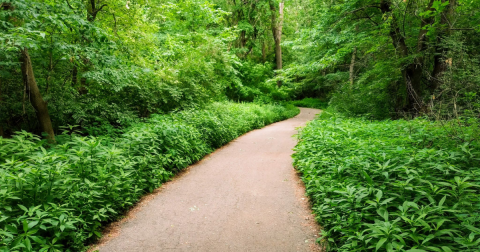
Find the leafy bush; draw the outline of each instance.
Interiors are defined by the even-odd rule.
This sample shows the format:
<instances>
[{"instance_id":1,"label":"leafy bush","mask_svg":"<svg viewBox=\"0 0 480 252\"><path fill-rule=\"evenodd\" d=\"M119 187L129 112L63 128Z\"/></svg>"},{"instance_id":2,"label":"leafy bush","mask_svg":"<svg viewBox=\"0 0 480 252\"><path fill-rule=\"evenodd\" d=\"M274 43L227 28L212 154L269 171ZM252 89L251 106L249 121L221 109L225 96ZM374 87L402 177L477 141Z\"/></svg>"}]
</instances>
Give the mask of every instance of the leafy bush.
<instances>
[{"instance_id":1,"label":"leafy bush","mask_svg":"<svg viewBox=\"0 0 480 252\"><path fill-rule=\"evenodd\" d=\"M420 119L409 121L377 121L373 122L363 119L347 119L335 116L325 119L318 119L310 123L299 135L300 140L293 158L297 169L302 173L302 177L312 201L317 220L323 227L323 238L329 251L408 251L414 252L429 251L479 251L480 245L480 146L478 141L479 129L477 120L436 123ZM462 124L462 130L455 133L458 124Z\"/></svg>"},{"instance_id":2,"label":"leafy bush","mask_svg":"<svg viewBox=\"0 0 480 252\"><path fill-rule=\"evenodd\" d=\"M200 111L189 110L167 115L155 115L145 123L134 124L120 137L116 139L109 137L82 137L76 134L57 136L58 145L46 148L38 136L23 131L17 132L12 139L0 138L0 251L78 251L84 249L84 244L101 236L100 229L103 224L117 218L137 201L143 194L156 188L162 183L170 179L174 173L197 161L209 152L248 131L295 115L299 112L297 108L268 105L262 106L253 104L215 103Z\"/></svg>"},{"instance_id":3,"label":"leafy bush","mask_svg":"<svg viewBox=\"0 0 480 252\"><path fill-rule=\"evenodd\" d=\"M305 98L301 100L292 101L291 104L295 105L294 106L310 108L324 109L325 108L328 106L328 102L325 102L319 99L313 98Z\"/></svg>"},{"instance_id":4,"label":"leafy bush","mask_svg":"<svg viewBox=\"0 0 480 252\"><path fill-rule=\"evenodd\" d=\"M1 2L0 19L0 135L9 136L19 129L39 133L42 129L32 106L23 102L24 90L19 60L19 48L28 48L37 84L48 107L55 132L60 125L74 124L85 128L97 128L94 124L110 124L117 128L126 127L155 113L164 113L206 104L225 97L226 89L232 85L241 86L240 73L241 61L230 49L229 45L236 37L233 31L222 23L228 13L208 2L195 0L179 1L130 1L127 9L123 0L110 0L107 8L95 7L95 2L79 0L62 1L26 0L6 0ZM272 68L265 68L250 79L255 80ZM98 12L93 21L88 11L96 8ZM7 6L12 6L13 11L5 11ZM97 129L86 129L91 132Z\"/></svg>"}]
</instances>

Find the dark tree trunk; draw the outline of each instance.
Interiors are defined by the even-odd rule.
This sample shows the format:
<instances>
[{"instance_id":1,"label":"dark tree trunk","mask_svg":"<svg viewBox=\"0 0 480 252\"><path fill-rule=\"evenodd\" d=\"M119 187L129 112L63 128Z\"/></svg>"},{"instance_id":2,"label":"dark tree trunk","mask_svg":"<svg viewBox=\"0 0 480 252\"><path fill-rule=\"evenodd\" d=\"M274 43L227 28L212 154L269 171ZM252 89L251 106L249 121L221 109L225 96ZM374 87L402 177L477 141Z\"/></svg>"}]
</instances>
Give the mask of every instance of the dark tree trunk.
<instances>
[{"instance_id":1,"label":"dark tree trunk","mask_svg":"<svg viewBox=\"0 0 480 252\"><path fill-rule=\"evenodd\" d=\"M0 107L3 106L2 102L3 104L2 89L2 81L0 77ZM4 134L4 130L2 125L0 124L0 137L5 137ZM1 120L0 122L1 123Z\"/></svg>"},{"instance_id":2,"label":"dark tree trunk","mask_svg":"<svg viewBox=\"0 0 480 252\"><path fill-rule=\"evenodd\" d=\"M242 30L244 31L241 31L240 38L240 48L244 48L246 44L246 31Z\"/></svg>"},{"instance_id":3,"label":"dark tree trunk","mask_svg":"<svg viewBox=\"0 0 480 252\"><path fill-rule=\"evenodd\" d=\"M352 54L351 62L349 71L350 75L350 79L349 77L350 83L350 89L354 88L353 87L354 81L354 69L356 57L357 51L357 47L355 47Z\"/></svg>"},{"instance_id":4,"label":"dark tree trunk","mask_svg":"<svg viewBox=\"0 0 480 252\"><path fill-rule=\"evenodd\" d=\"M417 40L416 54L421 56L414 57L413 63L408 65L402 70L402 74L404 81L407 94L407 103L403 110L411 112L418 113L423 111L425 107L423 103L423 97L422 78L424 67L424 59L422 54L427 48L426 44L427 38L426 36L427 30L422 28L429 24L431 24L433 20L431 17L426 19L422 19L421 24L421 28ZM392 21L390 29L390 38L391 36L393 46L399 51L401 57L409 57L409 51L405 39L402 34L396 19L391 10L391 3L387 0L382 0L380 6L383 14L392 14ZM427 8L431 10L434 0L430 0Z\"/></svg>"},{"instance_id":5,"label":"dark tree trunk","mask_svg":"<svg viewBox=\"0 0 480 252\"><path fill-rule=\"evenodd\" d=\"M107 5L105 4L97 8L95 0L89 0L89 3L87 3L87 21L92 22L94 22L98 13L99 12Z\"/></svg>"},{"instance_id":6,"label":"dark tree trunk","mask_svg":"<svg viewBox=\"0 0 480 252\"><path fill-rule=\"evenodd\" d=\"M75 87L77 83L78 70L76 65L73 66L72 75L72 86Z\"/></svg>"},{"instance_id":7,"label":"dark tree trunk","mask_svg":"<svg viewBox=\"0 0 480 252\"><path fill-rule=\"evenodd\" d=\"M263 41L262 44L262 62L264 63L266 60L266 48L265 41Z\"/></svg>"},{"instance_id":8,"label":"dark tree trunk","mask_svg":"<svg viewBox=\"0 0 480 252\"><path fill-rule=\"evenodd\" d=\"M44 101L38 87L35 79L31 60L27 49L25 48L21 50L21 61L22 75L29 99L36 112L37 118L42 128L42 130L48 134L47 139L51 142L55 142L55 137L50 117L47 106L47 102Z\"/></svg>"},{"instance_id":9,"label":"dark tree trunk","mask_svg":"<svg viewBox=\"0 0 480 252\"><path fill-rule=\"evenodd\" d=\"M271 1L269 2L271 13L271 27L273 36L275 43L275 49L276 69L281 71L282 67L282 56L281 43L281 39L283 24L283 16L284 4L282 1L279 5L279 18L277 21L277 17L276 8L273 2ZM276 83L280 87L282 84L281 80Z\"/></svg>"}]
</instances>

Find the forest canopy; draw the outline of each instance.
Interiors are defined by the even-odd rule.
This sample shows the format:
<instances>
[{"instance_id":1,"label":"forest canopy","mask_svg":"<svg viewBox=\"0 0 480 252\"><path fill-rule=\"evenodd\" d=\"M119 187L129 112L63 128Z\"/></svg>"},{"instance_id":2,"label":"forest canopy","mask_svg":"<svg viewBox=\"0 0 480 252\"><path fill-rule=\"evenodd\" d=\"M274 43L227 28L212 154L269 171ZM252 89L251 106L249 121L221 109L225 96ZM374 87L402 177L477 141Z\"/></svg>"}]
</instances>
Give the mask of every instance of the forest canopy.
<instances>
[{"instance_id":1,"label":"forest canopy","mask_svg":"<svg viewBox=\"0 0 480 252\"><path fill-rule=\"evenodd\" d=\"M395 118L425 114L449 118L459 114L478 115L479 56L480 6L479 1L412 0L324 1L302 0L279 1L275 0L215 1L181 0L175 1L153 0L148 1L58 0L17 0L2 2L0 10L0 135L7 136L22 128L36 133L58 130L60 126L77 125L83 129L99 126L121 128L155 113L163 113L202 105L214 100L273 102L310 97L321 98L340 111L352 114L367 114L377 118ZM49 116L52 126L45 124Z\"/></svg>"}]
</instances>

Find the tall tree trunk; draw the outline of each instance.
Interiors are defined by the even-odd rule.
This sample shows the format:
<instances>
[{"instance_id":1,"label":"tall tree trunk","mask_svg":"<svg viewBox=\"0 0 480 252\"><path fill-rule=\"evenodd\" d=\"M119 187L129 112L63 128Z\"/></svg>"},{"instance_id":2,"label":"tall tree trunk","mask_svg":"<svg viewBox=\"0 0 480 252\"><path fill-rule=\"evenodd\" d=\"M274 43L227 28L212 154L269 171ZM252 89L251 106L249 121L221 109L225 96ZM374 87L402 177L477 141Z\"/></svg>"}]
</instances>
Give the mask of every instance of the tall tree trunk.
<instances>
[{"instance_id":1,"label":"tall tree trunk","mask_svg":"<svg viewBox=\"0 0 480 252\"><path fill-rule=\"evenodd\" d=\"M2 81L0 76L0 107L3 106L2 102L3 104L2 89ZM4 130L2 125L0 124L0 137L4 137ZM1 124L2 122L0 121Z\"/></svg>"},{"instance_id":2,"label":"tall tree trunk","mask_svg":"<svg viewBox=\"0 0 480 252\"><path fill-rule=\"evenodd\" d=\"M271 24L272 32L275 43L275 49L276 67L277 71L282 69L282 60L281 39L283 25L284 11L284 3L282 2L279 3L279 17L277 21L277 17L276 8L272 0L269 2L271 13ZM282 84L281 80L276 83L280 87Z\"/></svg>"},{"instance_id":3,"label":"tall tree trunk","mask_svg":"<svg viewBox=\"0 0 480 252\"><path fill-rule=\"evenodd\" d=\"M92 22L94 22L98 13L99 12L105 7L108 5L104 4L99 7L96 6L96 0L87 0L87 21Z\"/></svg>"},{"instance_id":4,"label":"tall tree trunk","mask_svg":"<svg viewBox=\"0 0 480 252\"><path fill-rule=\"evenodd\" d=\"M72 71L72 85L74 88L77 84L77 80L78 70L76 65L74 65Z\"/></svg>"},{"instance_id":5,"label":"tall tree trunk","mask_svg":"<svg viewBox=\"0 0 480 252\"><path fill-rule=\"evenodd\" d=\"M357 51L357 47L355 47L353 51L351 61L350 68L349 73L350 71L350 89L354 88L353 87L354 81L354 68L356 57Z\"/></svg>"},{"instance_id":6,"label":"tall tree trunk","mask_svg":"<svg viewBox=\"0 0 480 252\"><path fill-rule=\"evenodd\" d=\"M21 50L21 62L22 74L24 82L30 101L36 112L37 117L43 131L48 134L47 139L51 142L55 142L55 137L52 125L47 106L47 102L43 100L35 79L31 60L27 49L25 48Z\"/></svg>"},{"instance_id":7,"label":"tall tree trunk","mask_svg":"<svg viewBox=\"0 0 480 252\"><path fill-rule=\"evenodd\" d=\"M262 44L262 62L265 63L266 59L266 48L265 41L263 41Z\"/></svg>"},{"instance_id":8,"label":"tall tree trunk","mask_svg":"<svg viewBox=\"0 0 480 252\"><path fill-rule=\"evenodd\" d=\"M239 40L240 39L239 43L240 41L240 48L244 48L246 45L246 32L244 29L243 31L241 31Z\"/></svg>"},{"instance_id":9,"label":"tall tree trunk","mask_svg":"<svg viewBox=\"0 0 480 252\"><path fill-rule=\"evenodd\" d=\"M421 29L418 36L417 43L416 54L421 56L415 57L413 62L404 68L402 72L407 94L407 104L405 110L417 113L422 111L424 107L422 95L423 95L423 90L421 86L421 82L424 68L424 59L422 55L423 51L425 51L427 47L426 45L427 39L426 35L427 31L424 27L433 22L433 18L422 19L421 25ZM392 15L392 21L390 25L390 32L389 32L393 45L399 52L401 57L409 57L409 51L405 39L402 34L400 28L394 15L391 10L391 4L389 0L382 0L380 6L382 13ZM431 11L434 0L430 0L427 9Z\"/></svg>"}]
</instances>

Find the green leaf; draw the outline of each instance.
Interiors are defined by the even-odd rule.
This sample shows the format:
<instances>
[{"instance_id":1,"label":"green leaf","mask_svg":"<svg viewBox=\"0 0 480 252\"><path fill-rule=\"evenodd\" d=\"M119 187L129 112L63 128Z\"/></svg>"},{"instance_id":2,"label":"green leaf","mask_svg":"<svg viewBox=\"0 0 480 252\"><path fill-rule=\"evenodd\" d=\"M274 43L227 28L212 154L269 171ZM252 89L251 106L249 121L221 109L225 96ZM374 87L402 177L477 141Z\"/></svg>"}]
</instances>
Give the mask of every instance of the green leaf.
<instances>
[{"instance_id":1,"label":"green leaf","mask_svg":"<svg viewBox=\"0 0 480 252\"><path fill-rule=\"evenodd\" d=\"M28 212L28 210L25 206L21 205L18 205L23 211Z\"/></svg>"},{"instance_id":2,"label":"green leaf","mask_svg":"<svg viewBox=\"0 0 480 252\"><path fill-rule=\"evenodd\" d=\"M373 180L371 178L365 171L366 170L362 170L362 172L365 178L370 185L374 184L373 183Z\"/></svg>"},{"instance_id":3,"label":"green leaf","mask_svg":"<svg viewBox=\"0 0 480 252\"><path fill-rule=\"evenodd\" d=\"M442 251L448 252L452 252L452 251L449 247L445 246L440 247L444 250Z\"/></svg>"},{"instance_id":4,"label":"green leaf","mask_svg":"<svg viewBox=\"0 0 480 252\"><path fill-rule=\"evenodd\" d=\"M423 240L422 245L426 244L427 242L436 237L432 234L429 235Z\"/></svg>"},{"instance_id":5,"label":"green leaf","mask_svg":"<svg viewBox=\"0 0 480 252\"><path fill-rule=\"evenodd\" d=\"M28 229L30 229L37 225L38 223L38 221L31 221L33 222L29 222L28 225Z\"/></svg>"},{"instance_id":6,"label":"green leaf","mask_svg":"<svg viewBox=\"0 0 480 252\"><path fill-rule=\"evenodd\" d=\"M376 245L376 251L378 251L383 245L387 240L387 238L383 238L379 240Z\"/></svg>"},{"instance_id":7,"label":"green leaf","mask_svg":"<svg viewBox=\"0 0 480 252\"><path fill-rule=\"evenodd\" d=\"M378 203L381 199L383 195L383 192L380 190L378 190L376 195L376 199Z\"/></svg>"},{"instance_id":8,"label":"green leaf","mask_svg":"<svg viewBox=\"0 0 480 252\"><path fill-rule=\"evenodd\" d=\"M27 232L29 228L28 229L28 224L26 220L23 220L23 229L25 233Z\"/></svg>"},{"instance_id":9,"label":"green leaf","mask_svg":"<svg viewBox=\"0 0 480 252\"><path fill-rule=\"evenodd\" d=\"M442 205L443 205L445 201L447 196L445 195L440 201L438 207L442 207Z\"/></svg>"},{"instance_id":10,"label":"green leaf","mask_svg":"<svg viewBox=\"0 0 480 252\"><path fill-rule=\"evenodd\" d=\"M383 217L384 220L387 221L389 220L389 214L387 210L385 210L387 209L383 207L379 209L378 208L377 213L382 217Z\"/></svg>"},{"instance_id":11,"label":"green leaf","mask_svg":"<svg viewBox=\"0 0 480 252\"><path fill-rule=\"evenodd\" d=\"M31 250L32 248L32 246L29 238L27 238L29 237L25 238L24 243L27 249L27 250Z\"/></svg>"}]
</instances>

